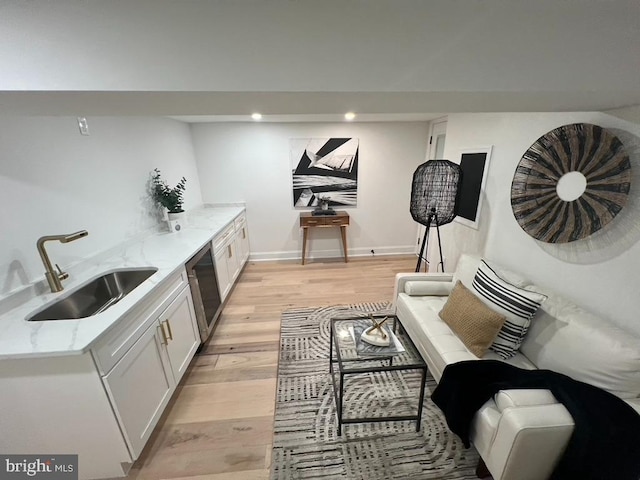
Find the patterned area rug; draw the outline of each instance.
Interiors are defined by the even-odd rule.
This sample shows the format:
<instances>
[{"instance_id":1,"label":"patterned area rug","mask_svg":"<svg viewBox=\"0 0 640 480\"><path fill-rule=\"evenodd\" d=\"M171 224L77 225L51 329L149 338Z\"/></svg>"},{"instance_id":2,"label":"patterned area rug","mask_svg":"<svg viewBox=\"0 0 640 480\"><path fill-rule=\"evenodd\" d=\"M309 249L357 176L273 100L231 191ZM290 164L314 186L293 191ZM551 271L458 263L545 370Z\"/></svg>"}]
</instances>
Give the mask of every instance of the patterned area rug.
<instances>
[{"instance_id":1,"label":"patterned area rug","mask_svg":"<svg viewBox=\"0 0 640 480\"><path fill-rule=\"evenodd\" d=\"M289 310L282 314L281 338L271 475L271 480L314 479L334 479L341 478L369 480L384 479L476 479L475 472L478 456L473 448L465 449L459 439L448 430L443 415L429 399L436 382L428 375L420 432L415 432L415 421L350 424L343 425L342 437L337 435L337 419L329 368L329 335L331 318L369 312L384 312L389 306L386 302L343 306ZM419 374L387 372L383 373L347 376L352 380L345 386L344 417L361 417L373 405L394 406L382 399L404 392L406 397L414 399L412 408L417 408L420 379Z\"/></svg>"}]
</instances>

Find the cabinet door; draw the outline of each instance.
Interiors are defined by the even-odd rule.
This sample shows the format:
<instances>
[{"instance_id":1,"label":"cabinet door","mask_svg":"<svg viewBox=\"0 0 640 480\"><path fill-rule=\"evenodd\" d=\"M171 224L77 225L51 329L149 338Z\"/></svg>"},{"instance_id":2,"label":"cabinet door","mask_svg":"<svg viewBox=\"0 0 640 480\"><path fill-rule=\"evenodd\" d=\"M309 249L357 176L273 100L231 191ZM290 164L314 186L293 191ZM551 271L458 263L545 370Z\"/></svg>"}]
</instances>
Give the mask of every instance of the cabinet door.
<instances>
[{"instance_id":1,"label":"cabinet door","mask_svg":"<svg viewBox=\"0 0 640 480\"><path fill-rule=\"evenodd\" d=\"M235 242L231 238L229 242L226 246L226 258L227 266L231 283L233 283L239 273L240 265L238 260L238 256Z\"/></svg>"},{"instance_id":2,"label":"cabinet door","mask_svg":"<svg viewBox=\"0 0 640 480\"><path fill-rule=\"evenodd\" d=\"M240 269L244 265L247 260L249 256L249 241L246 224L242 224L239 229L236 233L235 241L238 258L238 262Z\"/></svg>"},{"instance_id":3,"label":"cabinet door","mask_svg":"<svg viewBox=\"0 0 640 480\"><path fill-rule=\"evenodd\" d=\"M155 321L103 379L106 388L134 459L138 457L169 400L174 389L174 383L170 373L164 369L168 361L165 351L161 344L162 340L159 324Z\"/></svg>"},{"instance_id":4,"label":"cabinet door","mask_svg":"<svg viewBox=\"0 0 640 480\"><path fill-rule=\"evenodd\" d=\"M215 265L219 288L220 292L221 300L224 301L229 291L231 286L231 282L228 268L227 259L227 255L228 253L226 247L224 247L215 254Z\"/></svg>"},{"instance_id":5,"label":"cabinet door","mask_svg":"<svg viewBox=\"0 0 640 480\"><path fill-rule=\"evenodd\" d=\"M200 336L196 321L192 298L189 289L185 288L164 312L159 317L161 328L163 328L167 339L166 347L171 367L172 374L176 384L179 382L187 368L197 349L200 344Z\"/></svg>"}]
</instances>

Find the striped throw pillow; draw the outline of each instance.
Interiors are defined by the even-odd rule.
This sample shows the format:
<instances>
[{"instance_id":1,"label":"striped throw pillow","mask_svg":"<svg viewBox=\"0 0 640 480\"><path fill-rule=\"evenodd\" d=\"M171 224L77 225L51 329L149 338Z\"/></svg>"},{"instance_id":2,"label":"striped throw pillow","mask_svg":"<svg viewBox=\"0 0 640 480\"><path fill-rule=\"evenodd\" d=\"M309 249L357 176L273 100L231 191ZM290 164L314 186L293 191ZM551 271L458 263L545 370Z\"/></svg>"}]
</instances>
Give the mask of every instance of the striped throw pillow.
<instances>
[{"instance_id":1,"label":"striped throw pillow","mask_svg":"<svg viewBox=\"0 0 640 480\"><path fill-rule=\"evenodd\" d=\"M519 348L528 330L532 318L547 297L541 293L529 291L515 286L503 280L496 273L483 259L479 266L473 281L473 288L478 296L486 305L505 316L506 320L490 348L503 359L507 359L513 356Z\"/></svg>"}]
</instances>

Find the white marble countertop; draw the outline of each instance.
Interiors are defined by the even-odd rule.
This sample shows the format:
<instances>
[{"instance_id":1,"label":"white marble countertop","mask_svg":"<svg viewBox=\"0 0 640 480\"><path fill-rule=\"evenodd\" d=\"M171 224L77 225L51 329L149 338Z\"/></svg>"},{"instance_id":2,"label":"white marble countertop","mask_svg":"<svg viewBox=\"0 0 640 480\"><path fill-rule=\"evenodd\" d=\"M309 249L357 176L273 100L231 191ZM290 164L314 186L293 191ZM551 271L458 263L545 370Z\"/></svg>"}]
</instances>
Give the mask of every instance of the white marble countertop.
<instances>
[{"instance_id":1,"label":"white marble countertop","mask_svg":"<svg viewBox=\"0 0 640 480\"><path fill-rule=\"evenodd\" d=\"M112 327L141 300L151 293L155 287L183 266L188 259L245 210L243 206L229 207L201 207L189 212L187 227L176 233L164 232L152 232L114 248L96 257L87 259L69 269L70 278L63 282L64 288L63 292L41 294L0 316L0 359L39 357L80 354L87 352L97 340ZM140 267L154 267L159 270L116 304L103 312L88 318L73 320L38 321L30 322L26 320L30 315L59 298L63 298L78 287L103 274L114 270Z\"/></svg>"}]
</instances>

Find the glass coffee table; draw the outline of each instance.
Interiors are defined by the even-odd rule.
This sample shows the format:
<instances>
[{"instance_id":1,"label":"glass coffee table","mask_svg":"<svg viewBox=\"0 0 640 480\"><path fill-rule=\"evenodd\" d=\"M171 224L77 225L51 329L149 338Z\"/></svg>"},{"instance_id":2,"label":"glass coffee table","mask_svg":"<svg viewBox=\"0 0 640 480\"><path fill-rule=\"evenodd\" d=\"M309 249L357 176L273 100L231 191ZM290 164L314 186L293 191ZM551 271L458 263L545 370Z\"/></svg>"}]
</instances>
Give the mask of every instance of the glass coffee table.
<instances>
[{"instance_id":1,"label":"glass coffee table","mask_svg":"<svg viewBox=\"0 0 640 480\"><path fill-rule=\"evenodd\" d=\"M364 314L348 317L331 319L330 328L330 363L329 368L333 387L338 423L337 434L341 436L343 424L396 421L416 421L416 431L420 430L427 366L398 319L395 315L375 314ZM391 328L405 351L391 355L358 352L353 329L359 330L372 325L372 318L378 322L387 316L385 324Z\"/></svg>"}]
</instances>

